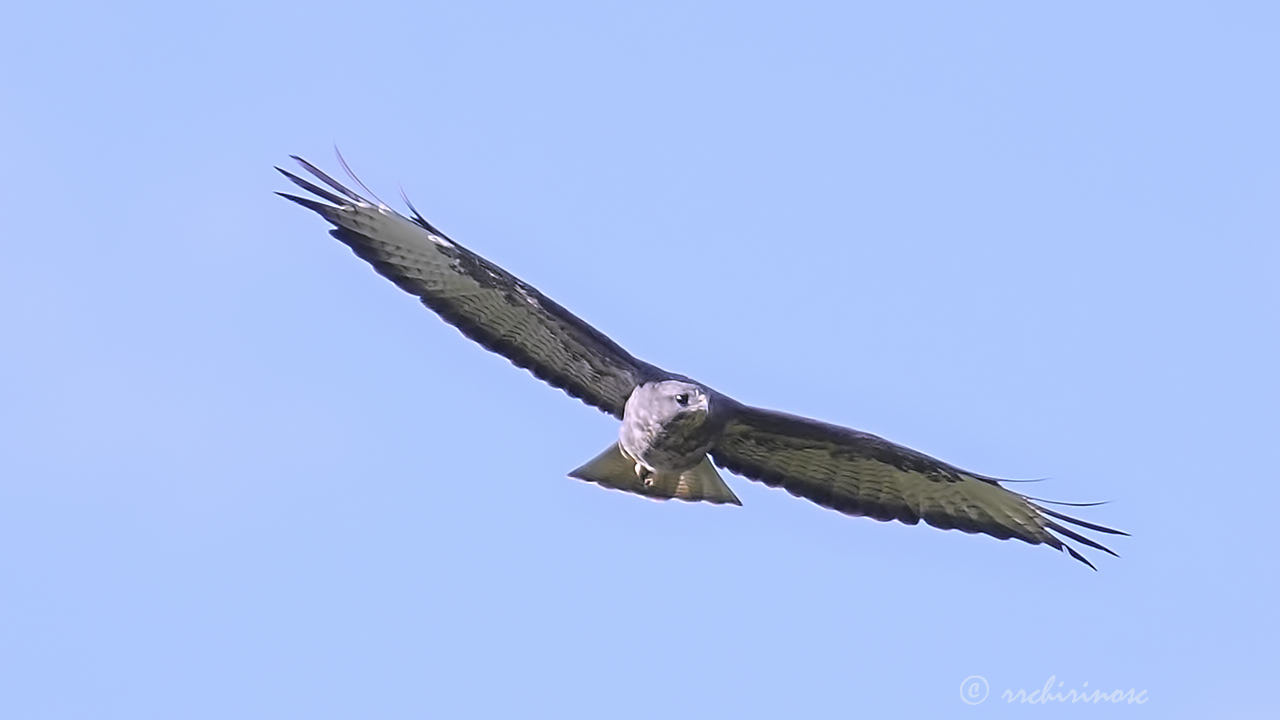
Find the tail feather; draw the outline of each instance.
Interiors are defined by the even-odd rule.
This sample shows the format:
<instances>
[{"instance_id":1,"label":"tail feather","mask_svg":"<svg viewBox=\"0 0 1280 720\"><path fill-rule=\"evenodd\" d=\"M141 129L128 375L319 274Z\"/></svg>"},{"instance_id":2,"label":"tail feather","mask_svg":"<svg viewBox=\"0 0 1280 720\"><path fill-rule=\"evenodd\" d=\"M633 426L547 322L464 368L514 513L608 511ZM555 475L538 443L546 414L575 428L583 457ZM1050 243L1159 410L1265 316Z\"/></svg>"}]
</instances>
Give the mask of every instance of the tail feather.
<instances>
[{"instance_id":1,"label":"tail feather","mask_svg":"<svg viewBox=\"0 0 1280 720\"><path fill-rule=\"evenodd\" d=\"M739 500L724 482L708 458L704 457L700 463L693 468L679 473L656 473L643 480L635 473L635 462L626 456L615 442L592 460L569 473L570 477L596 483L603 486L661 500L673 498L688 501L704 501L712 503L742 505Z\"/></svg>"}]
</instances>

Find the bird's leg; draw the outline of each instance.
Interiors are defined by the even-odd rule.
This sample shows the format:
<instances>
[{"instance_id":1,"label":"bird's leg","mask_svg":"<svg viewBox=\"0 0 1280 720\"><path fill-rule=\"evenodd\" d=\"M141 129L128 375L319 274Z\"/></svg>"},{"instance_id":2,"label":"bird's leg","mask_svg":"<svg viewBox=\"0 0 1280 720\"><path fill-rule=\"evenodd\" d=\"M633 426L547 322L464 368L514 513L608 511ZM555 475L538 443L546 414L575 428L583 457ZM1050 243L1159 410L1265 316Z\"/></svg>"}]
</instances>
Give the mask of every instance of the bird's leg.
<instances>
[{"instance_id":1,"label":"bird's leg","mask_svg":"<svg viewBox=\"0 0 1280 720\"><path fill-rule=\"evenodd\" d=\"M635 466L635 472L637 476L643 483L645 487L649 487L653 485L653 470L637 462Z\"/></svg>"}]
</instances>

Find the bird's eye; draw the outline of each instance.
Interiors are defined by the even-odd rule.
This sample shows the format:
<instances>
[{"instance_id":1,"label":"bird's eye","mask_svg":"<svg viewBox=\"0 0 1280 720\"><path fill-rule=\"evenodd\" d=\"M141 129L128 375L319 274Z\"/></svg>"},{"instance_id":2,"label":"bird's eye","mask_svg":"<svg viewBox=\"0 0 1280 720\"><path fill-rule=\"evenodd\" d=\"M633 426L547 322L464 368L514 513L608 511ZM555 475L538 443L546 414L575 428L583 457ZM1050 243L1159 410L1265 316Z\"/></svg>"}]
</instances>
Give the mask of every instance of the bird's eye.
<instances>
[{"instance_id":1,"label":"bird's eye","mask_svg":"<svg viewBox=\"0 0 1280 720\"><path fill-rule=\"evenodd\" d=\"M675 402L680 406L687 406L689 401L689 395L686 393L681 393L674 396Z\"/></svg>"}]
</instances>

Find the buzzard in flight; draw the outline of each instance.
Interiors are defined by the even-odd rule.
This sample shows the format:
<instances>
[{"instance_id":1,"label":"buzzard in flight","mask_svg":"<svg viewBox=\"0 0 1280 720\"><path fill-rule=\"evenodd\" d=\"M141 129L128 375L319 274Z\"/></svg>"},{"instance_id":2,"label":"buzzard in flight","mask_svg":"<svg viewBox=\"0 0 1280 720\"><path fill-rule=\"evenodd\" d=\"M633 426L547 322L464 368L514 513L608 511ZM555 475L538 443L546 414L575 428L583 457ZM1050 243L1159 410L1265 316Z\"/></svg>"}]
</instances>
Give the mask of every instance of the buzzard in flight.
<instances>
[{"instance_id":1,"label":"buzzard in flight","mask_svg":"<svg viewBox=\"0 0 1280 720\"><path fill-rule=\"evenodd\" d=\"M1001 480L966 471L874 435L806 418L748 406L701 383L644 362L528 284L445 236L407 203L413 217L405 217L381 203L365 199L301 158L293 158L324 187L278 167L282 174L316 198L278 194L316 212L335 227L329 232L380 273L475 341L550 384L621 420L618 439L569 476L651 498L741 504L714 467L722 468L846 514L952 529L1051 546L1093 567L1066 539L1115 555L1111 550L1069 526L1110 534L1126 533L1065 515L1000 485Z\"/></svg>"}]
</instances>

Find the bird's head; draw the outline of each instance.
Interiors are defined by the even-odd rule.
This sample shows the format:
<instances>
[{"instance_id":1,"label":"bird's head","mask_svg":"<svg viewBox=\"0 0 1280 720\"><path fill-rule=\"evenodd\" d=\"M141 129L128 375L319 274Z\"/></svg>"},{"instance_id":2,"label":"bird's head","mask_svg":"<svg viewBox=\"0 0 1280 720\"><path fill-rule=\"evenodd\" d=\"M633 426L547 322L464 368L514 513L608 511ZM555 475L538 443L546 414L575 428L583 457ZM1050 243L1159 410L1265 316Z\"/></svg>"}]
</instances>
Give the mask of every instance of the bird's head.
<instances>
[{"instance_id":1,"label":"bird's head","mask_svg":"<svg viewBox=\"0 0 1280 720\"><path fill-rule=\"evenodd\" d=\"M710 394L706 389L694 383L677 380L665 380L657 382L651 382L637 388L628 401L628 408L643 409L643 414L663 425L673 422L680 425L699 424L703 421L709 412Z\"/></svg>"},{"instance_id":2,"label":"bird's head","mask_svg":"<svg viewBox=\"0 0 1280 720\"><path fill-rule=\"evenodd\" d=\"M669 380L658 384L661 397L671 405L674 413L678 415L693 414L705 415L709 408L709 397L706 391L700 386L696 384L682 381Z\"/></svg>"}]
</instances>

